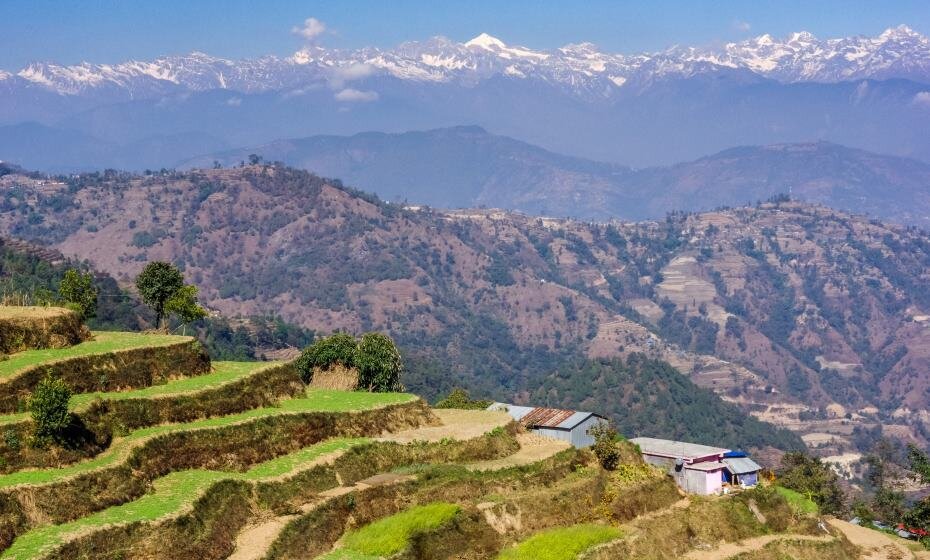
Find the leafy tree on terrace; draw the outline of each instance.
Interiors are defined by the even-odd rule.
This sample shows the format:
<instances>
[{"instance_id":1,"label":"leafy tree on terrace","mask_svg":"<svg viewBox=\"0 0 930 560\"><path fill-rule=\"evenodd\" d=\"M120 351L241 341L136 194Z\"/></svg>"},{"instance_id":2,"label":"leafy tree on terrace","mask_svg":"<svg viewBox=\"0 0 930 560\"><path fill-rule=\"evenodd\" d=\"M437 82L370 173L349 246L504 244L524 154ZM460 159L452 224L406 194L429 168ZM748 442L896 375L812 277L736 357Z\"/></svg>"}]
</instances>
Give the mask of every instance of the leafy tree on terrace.
<instances>
[{"instance_id":1,"label":"leafy tree on terrace","mask_svg":"<svg viewBox=\"0 0 930 560\"><path fill-rule=\"evenodd\" d=\"M930 531L930 495L915 504L904 514L903 519L904 524L910 529L921 529L926 531ZM910 467L920 481L925 484L930 484L930 457L923 451L913 444L908 444L908 458L910 463ZM930 548L930 537L924 537L921 541L925 547Z\"/></svg>"},{"instance_id":2,"label":"leafy tree on terrace","mask_svg":"<svg viewBox=\"0 0 930 560\"><path fill-rule=\"evenodd\" d=\"M97 292L91 273L82 273L72 268L67 270L59 284L58 290L59 298L67 305L79 313L82 319L95 317L97 308Z\"/></svg>"},{"instance_id":3,"label":"leafy tree on terrace","mask_svg":"<svg viewBox=\"0 0 930 560\"><path fill-rule=\"evenodd\" d=\"M64 433L71 421L71 415L67 408L72 392L70 388L62 379L47 377L37 385L37 386L29 401L29 407L34 424L33 445L40 447L44 446L50 441L62 441Z\"/></svg>"},{"instance_id":4,"label":"leafy tree on terrace","mask_svg":"<svg viewBox=\"0 0 930 560\"><path fill-rule=\"evenodd\" d=\"M359 387L366 388L371 391L384 392L398 390L400 386L399 378L403 370L401 356L392 339L385 335L378 333L365 333L359 342L356 363L359 370Z\"/></svg>"},{"instance_id":5,"label":"leafy tree on terrace","mask_svg":"<svg viewBox=\"0 0 930 560\"><path fill-rule=\"evenodd\" d=\"M924 484L930 484L930 459L926 453L913 444L908 444L908 457L910 464L912 470Z\"/></svg>"},{"instance_id":6,"label":"leafy tree on terrace","mask_svg":"<svg viewBox=\"0 0 930 560\"><path fill-rule=\"evenodd\" d=\"M787 488L800 492L816 503L824 513L835 513L842 512L845 507L845 496L839 485L836 473L818 458L811 457L801 452L788 452L783 457L781 466L777 472L779 484Z\"/></svg>"},{"instance_id":7,"label":"leafy tree on terrace","mask_svg":"<svg viewBox=\"0 0 930 560\"><path fill-rule=\"evenodd\" d=\"M136 279L136 286L144 302L154 309L156 316L156 325L159 329L164 327L166 316L166 303L184 287L184 278L180 270L172 264L160 261L153 261L146 266Z\"/></svg>"},{"instance_id":8,"label":"leafy tree on terrace","mask_svg":"<svg viewBox=\"0 0 930 560\"><path fill-rule=\"evenodd\" d=\"M328 337L324 337L319 339L305 349L295 363L297 369L302 380L306 383L310 383L313 378L314 368L326 369L337 364L347 368L356 367L358 344L354 336L344 333L336 333Z\"/></svg>"}]
</instances>

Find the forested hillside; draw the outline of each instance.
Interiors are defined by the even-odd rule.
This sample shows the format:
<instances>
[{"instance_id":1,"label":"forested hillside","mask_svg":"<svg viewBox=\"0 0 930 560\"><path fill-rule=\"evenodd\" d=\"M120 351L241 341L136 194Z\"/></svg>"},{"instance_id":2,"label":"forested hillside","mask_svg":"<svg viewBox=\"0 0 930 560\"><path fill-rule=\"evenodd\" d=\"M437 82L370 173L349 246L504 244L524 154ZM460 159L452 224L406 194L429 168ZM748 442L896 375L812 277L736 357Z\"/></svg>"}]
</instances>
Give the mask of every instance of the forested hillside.
<instances>
[{"instance_id":1,"label":"forested hillside","mask_svg":"<svg viewBox=\"0 0 930 560\"><path fill-rule=\"evenodd\" d=\"M459 383L488 396L521 395L562 360L576 356L613 357L639 353L666 360L690 378L755 415L796 430L824 454L869 446L878 433L927 440L927 381L930 304L923 288L930 263L930 242L924 233L780 198L756 206L696 214L671 214L661 221L599 224L536 218L490 210L447 212L401 207L288 167L262 165L137 176L112 172L49 180L6 175L0 227L7 235L49 242L66 254L87 260L126 282L149 260L164 259L179 263L210 306L232 317L273 314L317 332L387 330L408 350L412 387L433 395Z\"/></svg>"}]
</instances>

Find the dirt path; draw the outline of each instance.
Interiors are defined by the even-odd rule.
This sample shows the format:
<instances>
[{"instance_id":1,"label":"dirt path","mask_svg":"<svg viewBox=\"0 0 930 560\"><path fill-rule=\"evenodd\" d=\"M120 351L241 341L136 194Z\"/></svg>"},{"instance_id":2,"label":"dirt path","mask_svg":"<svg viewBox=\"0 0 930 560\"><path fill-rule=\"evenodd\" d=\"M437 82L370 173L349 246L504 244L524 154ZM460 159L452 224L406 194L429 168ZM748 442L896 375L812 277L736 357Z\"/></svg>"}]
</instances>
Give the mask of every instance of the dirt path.
<instances>
[{"instance_id":1,"label":"dirt path","mask_svg":"<svg viewBox=\"0 0 930 560\"><path fill-rule=\"evenodd\" d=\"M437 441L447 438L464 440L481 436L496 428L507 425L512 419L507 413L476 410L448 410L438 409L434 411L441 421L441 425L423 427L382 434L380 440L407 443L415 441ZM236 538L236 549L227 560L258 560L263 558L274 541L289 522L298 517L298 513L259 520L243 529ZM475 470L497 468L525 464L548 457L568 447L567 443L540 437L529 434L521 434L517 436L522 448L512 457L472 464ZM299 508L302 513L307 513L324 501L341 495L375 486L400 483L413 477L383 473L358 482L350 486L339 486L321 493L316 500L304 504ZM321 457L319 463L334 461L342 452Z\"/></svg>"},{"instance_id":2,"label":"dirt path","mask_svg":"<svg viewBox=\"0 0 930 560\"><path fill-rule=\"evenodd\" d=\"M280 533L289 522L297 518L300 514L289 514L266 519L251 525L242 530L237 537L235 551L227 560L258 560L264 557L273 543ZM384 473L362 480L351 486L339 486L323 492L319 494L316 500L303 504L299 509L301 513L307 513L325 501L358 490L362 490L374 487L395 484L410 480L415 477L407 475L398 475L390 473Z\"/></svg>"},{"instance_id":3,"label":"dirt path","mask_svg":"<svg viewBox=\"0 0 930 560\"><path fill-rule=\"evenodd\" d=\"M915 552L908 548L903 539L897 538L875 530L856 525L837 519L831 518L827 520L830 525L844 534L851 543L862 548L863 552L862 560L905 560L930 558L930 553L920 552Z\"/></svg>"},{"instance_id":4,"label":"dirt path","mask_svg":"<svg viewBox=\"0 0 930 560\"><path fill-rule=\"evenodd\" d=\"M737 555L762 549L771 542L782 540L822 542L830 541L834 538L828 535L816 536L793 534L777 534L775 535L766 535L731 543L726 543L713 550L693 550L683 557L687 560L723 560Z\"/></svg>"},{"instance_id":5,"label":"dirt path","mask_svg":"<svg viewBox=\"0 0 930 560\"><path fill-rule=\"evenodd\" d=\"M403 443L409 443L415 441L438 441L447 438L451 439L464 440L480 437L498 427L503 427L512 421L511 416L504 412L496 412L477 410L434 409L433 412L438 416L442 423L435 426L427 426L390 433L385 433L378 439Z\"/></svg>"},{"instance_id":6,"label":"dirt path","mask_svg":"<svg viewBox=\"0 0 930 560\"><path fill-rule=\"evenodd\" d=\"M572 446L568 442L530 433L522 433L515 436L521 448L515 453L506 457L473 463L465 465L469 470L480 471L487 471L525 465L540 461L548 458Z\"/></svg>"}]
</instances>

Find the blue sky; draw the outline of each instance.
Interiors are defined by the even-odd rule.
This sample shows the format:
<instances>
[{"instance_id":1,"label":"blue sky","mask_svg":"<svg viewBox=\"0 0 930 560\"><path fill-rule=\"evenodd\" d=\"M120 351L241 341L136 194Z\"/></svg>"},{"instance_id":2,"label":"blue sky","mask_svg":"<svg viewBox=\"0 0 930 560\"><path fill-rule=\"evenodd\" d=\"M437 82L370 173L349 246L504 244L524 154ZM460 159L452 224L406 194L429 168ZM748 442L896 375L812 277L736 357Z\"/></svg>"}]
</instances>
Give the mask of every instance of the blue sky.
<instances>
[{"instance_id":1,"label":"blue sky","mask_svg":"<svg viewBox=\"0 0 930 560\"><path fill-rule=\"evenodd\" d=\"M610 52L632 52L661 49L674 44L708 45L765 33L781 36L804 29L822 37L877 33L885 28L904 23L925 34L930 34L930 8L926 0L870 2L854 0L707 2L660 0L641 2L595 0L567 2L511 0L455 2L409 0L247 1L239 0L0 0L0 68L14 69L36 60L72 63L83 61L116 62L131 58L150 58L165 54L181 54L195 50L232 58L273 54L286 55L299 48L303 40L291 30L313 16L327 27L317 39L323 45L336 47L393 46L401 42L441 35L463 41L485 31L506 41L536 48L553 48L570 42L591 41Z\"/></svg>"}]
</instances>

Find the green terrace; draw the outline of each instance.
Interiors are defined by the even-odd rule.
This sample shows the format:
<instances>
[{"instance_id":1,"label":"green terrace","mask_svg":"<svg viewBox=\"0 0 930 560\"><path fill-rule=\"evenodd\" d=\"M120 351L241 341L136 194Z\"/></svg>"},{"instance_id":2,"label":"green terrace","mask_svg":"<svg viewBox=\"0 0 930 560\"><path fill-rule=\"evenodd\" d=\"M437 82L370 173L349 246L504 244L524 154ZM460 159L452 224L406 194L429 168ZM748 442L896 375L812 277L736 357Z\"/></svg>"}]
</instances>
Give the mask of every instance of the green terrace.
<instances>
[{"instance_id":1,"label":"green terrace","mask_svg":"<svg viewBox=\"0 0 930 560\"><path fill-rule=\"evenodd\" d=\"M116 464L127 457L131 451L154 437L178 432L225 427L284 414L354 412L414 401L418 397L404 393L374 393L317 389L308 389L303 397L281 401L278 406L254 409L231 415L203 419L191 422L160 425L136 430L124 437L116 439L109 448L92 459L58 468L53 468L22 470L0 476L0 489L23 484L46 484Z\"/></svg>"},{"instance_id":2,"label":"green terrace","mask_svg":"<svg viewBox=\"0 0 930 560\"><path fill-rule=\"evenodd\" d=\"M93 339L70 347L57 349L29 350L12 354L0 363L0 379L6 379L37 366L50 364L73 358L124 351L147 347L160 347L193 340L193 338L184 336L159 334L123 332L95 331Z\"/></svg>"},{"instance_id":3,"label":"green terrace","mask_svg":"<svg viewBox=\"0 0 930 560\"><path fill-rule=\"evenodd\" d=\"M501 552L498 556L498 560L572 560L576 558L582 553L594 546L620 538L622 534L620 530L611 526L592 524L582 524L572 526L549 529L535 534L523 541Z\"/></svg>"},{"instance_id":4,"label":"green terrace","mask_svg":"<svg viewBox=\"0 0 930 560\"><path fill-rule=\"evenodd\" d=\"M71 535L115 524L126 525L138 522L150 522L172 515L179 514L190 508L212 485L225 480L256 482L294 475L319 463L321 458L370 441L363 438L336 438L313 445L292 453L256 465L244 472L231 472L207 470L190 470L172 473L153 481L153 491L137 500L116 506L67 523L39 527L20 536L0 557L12 559L32 559L62 543ZM313 402L321 402L333 409L340 409L357 405L358 401L339 399L334 395L322 396L318 399L308 399Z\"/></svg>"},{"instance_id":5,"label":"green terrace","mask_svg":"<svg viewBox=\"0 0 930 560\"><path fill-rule=\"evenodd\" d=\"M320 560L375 560L379 558L393 556L403 551L410 545L412 538L416 535L436 530L449 523L461 511L461 507L455 504L438 502L414 507L382 519L348 533L342 539L341 547L321 557Z\"/></svg>"},{"instance_id":6,"label":"green terrace","mask_svg":"<svg viewBox=\"0 0 930 560\"><path fill-rule=\"evenodd\" d=\"M280 366L284 362L234 362L222 361L212 363L212 372L205 375L176 379L163 384L131 390L112 392L97 392L76 394L71 397L69 408L77 413L98 399L114 401L119 400L163 397L192 394L220 387L243 379L269 368ZM29 413L0 415L0 425L26 421L29 417Z\"/></svg>"}]
</instances>

